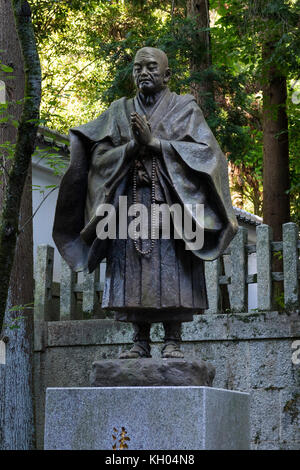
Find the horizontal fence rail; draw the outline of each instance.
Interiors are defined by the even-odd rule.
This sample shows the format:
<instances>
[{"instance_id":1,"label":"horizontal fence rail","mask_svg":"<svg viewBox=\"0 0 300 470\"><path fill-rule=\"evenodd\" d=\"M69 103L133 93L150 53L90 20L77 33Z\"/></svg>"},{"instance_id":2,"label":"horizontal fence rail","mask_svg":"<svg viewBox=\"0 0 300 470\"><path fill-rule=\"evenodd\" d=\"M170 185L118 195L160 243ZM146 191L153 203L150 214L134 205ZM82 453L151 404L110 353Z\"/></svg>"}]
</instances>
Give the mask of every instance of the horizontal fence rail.
<instances>
[{"instance_id":1,"label":"horizontal fence rail","mask_svg":"<svg viewBox=\"0 0 300 470\"><path fill-rule=\"evenodd\" d=\"M297 310L299 306L299 280L300 276L299 261L299 252L300 246L298 225L286 222L283 226L283 241L272 241L272 229L264 224L257 226L256 231L256 244L247 244L247 229L240 227L236 235L227 249L219 259L209 262L205 262L205 273L209 305L207 313L232 312L248 312L248 285L257 284L257 311L271 311L274 307L274 283L282 283L281 296L282 307L286 310ZM42 245L38 247L35 269L35 319L49 321L88 318L95 318L95 311L101 319L100 307L104 283L100 275L100 267L92 274L84 272L79 281L79 275L71 270L65 262L61 259L60 284L56 286L58 290L56 307L53 307L53 293L54 289L53 272L54 248L48 245ZM256 255L257 272L253 274L248 274L248 259L250 255ZM223 303L224 289L228 290L229 308L225 309ZM283 271L273 271L274 261L276 266L281 265Z\"/></svg>"}]
</instances>

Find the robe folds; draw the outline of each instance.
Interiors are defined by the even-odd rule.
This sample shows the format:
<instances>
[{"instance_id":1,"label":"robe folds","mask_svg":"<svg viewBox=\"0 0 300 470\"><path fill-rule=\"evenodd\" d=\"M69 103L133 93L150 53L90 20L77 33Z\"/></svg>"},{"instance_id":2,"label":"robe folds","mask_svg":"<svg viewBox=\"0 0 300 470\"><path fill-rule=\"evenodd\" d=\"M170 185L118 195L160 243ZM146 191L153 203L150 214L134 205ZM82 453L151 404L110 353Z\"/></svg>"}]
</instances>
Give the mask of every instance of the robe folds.
<instances>
[{"instance_id":1,"label":"robe folds","mask_svg":"<svg viewBox=\"0 0 300 470\"><path fill-rule=\"evenodd\" d=\"M91 273L103 258L107 259L106 279L102 307L116 311L116 319L123 321L191 321L193 313L202 313L207 306L203 261L216 259L225 250L237 231L237 222L233 210L229 190L227 162L193 97L189 95L178 95L166 89L147 117L152 134L161 141L161 152L157 156L155 202L187 204L189 208L198 203L204 205L204 245L195 251L185 250L186 242L183 232L181 240L156 240L151 255L142 256L136 251L132 240L101 240L97 237L96 228L100 218L96 213L98 206L103 203L112 203L118 211L119 196L127 195L129 203L133 201L132 184L132 168L135 159L139 159L149 179L138 185L137 193L138 201L150 208L151 200L151 160L153 155L145 148L133 157L128 150L128 145L133 139L130 123L130 114L135 111L141 114L146 114L138 95L132 99L123 98L112 103L110 107L94 121L70 130L71 154L70 165L61 182L57 204L53 232L53 238L62 256L74 271L80 271L88 268ZM201 224L196 215L191 213L194 224Z\"/></svg>"}]
</instances>

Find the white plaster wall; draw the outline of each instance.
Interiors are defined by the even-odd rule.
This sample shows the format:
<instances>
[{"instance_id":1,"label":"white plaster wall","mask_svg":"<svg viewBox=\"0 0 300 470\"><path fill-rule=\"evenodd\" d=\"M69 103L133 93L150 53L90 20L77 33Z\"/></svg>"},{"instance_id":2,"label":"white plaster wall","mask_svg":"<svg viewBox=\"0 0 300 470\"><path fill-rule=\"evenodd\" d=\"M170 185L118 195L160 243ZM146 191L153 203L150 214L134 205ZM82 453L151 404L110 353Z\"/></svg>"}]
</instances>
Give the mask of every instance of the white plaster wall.
<instances>
[{"instance_id":1,"label":"white plaster wall","mask_svg":"<svg viewBox=\"0 0 300 470\"><path fill-rule=\"evenodd\" d=\"M60 266L60 257L58 251L55 246L52 236L52 232L58 189L56 189L47 197L37 212L33 219L33 233L34 255L34 261L35 263L37 248L39 245L46 244L53 246L55 248L54 263L54 280L58 282L59 280ZM58 177L54 175L52 171L40 162L38 162L37 158L33 159L32 172L33 196L33 213L42 201L45 195L49 193L51 189L44 189L50 185L58 185L60 181ZM39 191L44 190L45 191L44 195ZM36 185L41 186L38 190Z\"/></svg>"},{"instance_id":2,"label":"white plaster wall","mask_svg":"<svg viewBox=\"0 0 300 470\"><path fill-rule=\"evenodd\" d=\"M248 284L248 311L250 311L257 308L257 283L253 284ZM239 224L247 228L248 234L248 244L256 244L256 226L243 223ZM257 273L256 253L248 255L248 274L253 274Z\"/></svg>"},{"instance_id":3,"label":"white plaster wall","mask_svg":"<svg viewBox=\"0 0 300 470\"><path fill-rule=\"evenodd\" d=\"M248 287L248 311L250 311L257 308L257 283L253 284L249 284ZM248 255L248 274L254 274L257 272L257 268L256 253L255 253Z\"/></svg>"}]
</instances>

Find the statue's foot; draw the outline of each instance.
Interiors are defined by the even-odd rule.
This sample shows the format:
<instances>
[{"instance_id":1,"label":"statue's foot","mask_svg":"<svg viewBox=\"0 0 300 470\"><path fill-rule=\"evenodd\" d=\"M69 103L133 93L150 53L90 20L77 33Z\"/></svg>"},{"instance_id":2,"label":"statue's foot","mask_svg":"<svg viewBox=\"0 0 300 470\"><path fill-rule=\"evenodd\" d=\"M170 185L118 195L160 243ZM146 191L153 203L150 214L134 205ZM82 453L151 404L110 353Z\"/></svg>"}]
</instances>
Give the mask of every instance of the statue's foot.
<instances>
[{"instance_id":1,"label":"statue's foot","mask_svg":"<svg viewBox=\"0 0 300 470\"><path fill-rule=\"evenodd\" d=\"M164 346L161 354L163 358L184 358L184 354L183 353L180 349L178 344L174 342L169 342L164 345Z\"/></svg>"},{"instance_id":2,"label":"statue's foot","mask_svg":"<svg viewBox=\"0 0 300 470\"><path fill-rule=\"evenodd\" d=\"M150 352L150 348L149 347L149 352L143 347L137 343L130 349L130 350L122 352L119 356L119 359L127 359L146 358L151 358Z\"/></svg>"}]
</instances>

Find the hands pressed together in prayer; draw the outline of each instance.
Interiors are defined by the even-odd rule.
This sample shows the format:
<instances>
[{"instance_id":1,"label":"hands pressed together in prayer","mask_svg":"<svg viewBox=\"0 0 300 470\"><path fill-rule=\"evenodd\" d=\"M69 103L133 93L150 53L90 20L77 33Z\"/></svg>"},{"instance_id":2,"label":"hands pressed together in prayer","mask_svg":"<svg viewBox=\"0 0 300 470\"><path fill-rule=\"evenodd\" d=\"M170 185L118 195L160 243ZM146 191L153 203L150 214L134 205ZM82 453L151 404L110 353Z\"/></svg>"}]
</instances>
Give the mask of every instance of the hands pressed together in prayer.
<instances>
[{"instance_id":1,"label":"hands pressed together in prayer","mask_svg":"<svg viewBox=\"0 0 300 470\"><path fill-rule=\"evenodd\" d=\"M150 126L145 117L140 115L136 112L131 113L131 127L133 134L134 139L136 144L140 146L145 146L149 147L154 150L160 150L160 141L152 135Z\"/></svg>"},{"instance_id":2,"label":"hands pressed together in prayer","mask_svg":"<svg viewBox=\"0 0 300 470\"><path fill-rule=\"evenodd\" d=\"M146 119L146 116L142 116L135 112L136 113L131 113L131 127L133 132L134 138L137 143L141 145L149 145L152 139L152 136L150 126Z\"/></svg>"}]
</instances>

